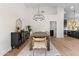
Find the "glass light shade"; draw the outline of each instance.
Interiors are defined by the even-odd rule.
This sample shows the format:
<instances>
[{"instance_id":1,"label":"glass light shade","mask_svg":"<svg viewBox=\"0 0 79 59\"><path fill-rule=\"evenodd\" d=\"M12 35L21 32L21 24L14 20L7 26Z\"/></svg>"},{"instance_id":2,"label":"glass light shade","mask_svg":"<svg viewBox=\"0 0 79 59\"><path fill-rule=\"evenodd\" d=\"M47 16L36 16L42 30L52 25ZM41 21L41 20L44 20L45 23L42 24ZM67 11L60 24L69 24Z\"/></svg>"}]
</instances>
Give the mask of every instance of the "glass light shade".
<instances>
[{"instance_id":1,"label":"glass light shade","mask_svg":"<svg viewBox=\"0 0 79 59\"><path fill-rule=\"evenodd\" d=\"M41 21L45 19L45 17L41 14L36 14L33 16L33 20L37 21L40 20Z\"/></svg>"},{"instance_id":2,"label":"glass light shade","mask_svg":"<svg viewBox=\"0 0 79 59\"><path fill-rule=\"evenodd\" d=\"M76 21L72 20L70 22L69 20L68 27L71 28L75 28L76 26Z\"/></svg>"}]
</instances>

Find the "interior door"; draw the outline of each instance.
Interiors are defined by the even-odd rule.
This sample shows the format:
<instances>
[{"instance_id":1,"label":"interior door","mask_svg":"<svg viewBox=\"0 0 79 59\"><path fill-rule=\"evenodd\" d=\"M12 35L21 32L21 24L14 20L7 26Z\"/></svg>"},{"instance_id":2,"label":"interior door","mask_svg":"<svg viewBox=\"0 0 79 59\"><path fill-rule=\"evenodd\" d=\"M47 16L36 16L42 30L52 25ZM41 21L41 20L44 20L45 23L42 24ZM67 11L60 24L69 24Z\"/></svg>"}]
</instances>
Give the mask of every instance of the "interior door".
<instances>
[{"instance_id":1,"label":"interior door","mask_svg":"<svg viewBox=\"0 0 79 59\"><path fill-rule=\"evenodd\" d=\"M53 36L56 37L57 35L56 36L57 32L57 25L56 21L50 21L50 30L53 30Z\"/></svg>"}]
</instances>

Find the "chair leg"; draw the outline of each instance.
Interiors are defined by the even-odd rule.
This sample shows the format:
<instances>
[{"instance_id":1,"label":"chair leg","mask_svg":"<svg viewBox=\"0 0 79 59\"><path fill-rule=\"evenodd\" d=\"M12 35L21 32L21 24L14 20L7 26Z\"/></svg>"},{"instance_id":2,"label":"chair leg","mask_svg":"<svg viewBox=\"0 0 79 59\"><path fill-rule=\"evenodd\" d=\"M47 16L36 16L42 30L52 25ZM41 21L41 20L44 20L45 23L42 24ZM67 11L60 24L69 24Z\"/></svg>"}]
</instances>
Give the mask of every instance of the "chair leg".
<instances>
[{"instance_id":1,"label":"chair leg","mask_svg":"<svg viewBox=\"0 0 79 59\"><path fill-rule=\"evenodd\" d=\"M33 49L33 55L34 57L34 53L35 49Z\"/></svg>"},{"instance_id":2,"label":"chair leg","mask_svg":"<svg viewBox=\"0 0 79 59\"><path fill-rule=\"evenodd\" d=\"M45 57L47 54L47 49L45 49Z\"/></svg>"}]
</instances>

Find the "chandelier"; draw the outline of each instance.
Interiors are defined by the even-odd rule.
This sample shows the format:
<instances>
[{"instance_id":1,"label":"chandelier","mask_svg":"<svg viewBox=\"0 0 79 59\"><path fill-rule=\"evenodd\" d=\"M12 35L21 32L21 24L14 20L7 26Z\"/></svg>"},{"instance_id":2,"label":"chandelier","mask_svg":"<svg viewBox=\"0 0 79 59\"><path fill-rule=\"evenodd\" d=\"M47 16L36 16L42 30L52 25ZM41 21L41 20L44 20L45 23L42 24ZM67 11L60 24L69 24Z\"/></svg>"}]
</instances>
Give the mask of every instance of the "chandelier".
<instances>
[{"instance_id":1,"label":"chandelier","mask_svg":"<svg viewBox=\"0 0 79 59\"><path fill-rule=\"evenodd\" d=\"M41 21L45 19L44 15L41 14L39 8L38 9L37 15L36 13L33 17L33 20L37 21Z\"/></svg>"}]
</instances>

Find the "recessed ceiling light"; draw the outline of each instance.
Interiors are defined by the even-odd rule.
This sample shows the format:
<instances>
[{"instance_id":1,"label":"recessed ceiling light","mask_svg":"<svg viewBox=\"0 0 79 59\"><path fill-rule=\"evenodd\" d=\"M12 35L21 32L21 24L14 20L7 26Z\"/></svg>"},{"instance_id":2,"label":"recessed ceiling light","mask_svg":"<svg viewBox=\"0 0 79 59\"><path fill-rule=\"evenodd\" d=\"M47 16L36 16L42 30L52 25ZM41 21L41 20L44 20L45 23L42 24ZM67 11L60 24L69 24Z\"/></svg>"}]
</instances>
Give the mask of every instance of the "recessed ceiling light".
<instances>
[{"instance_id":1,"label":"recessed ceiling light","mask_svg":"<svg viewBox=\"0 0 79 59\"><path fill-rule=\"evenodd\" d=\"M74 6L71 6L70 9L74 9Z\"/></svg>"}]
</instances>

